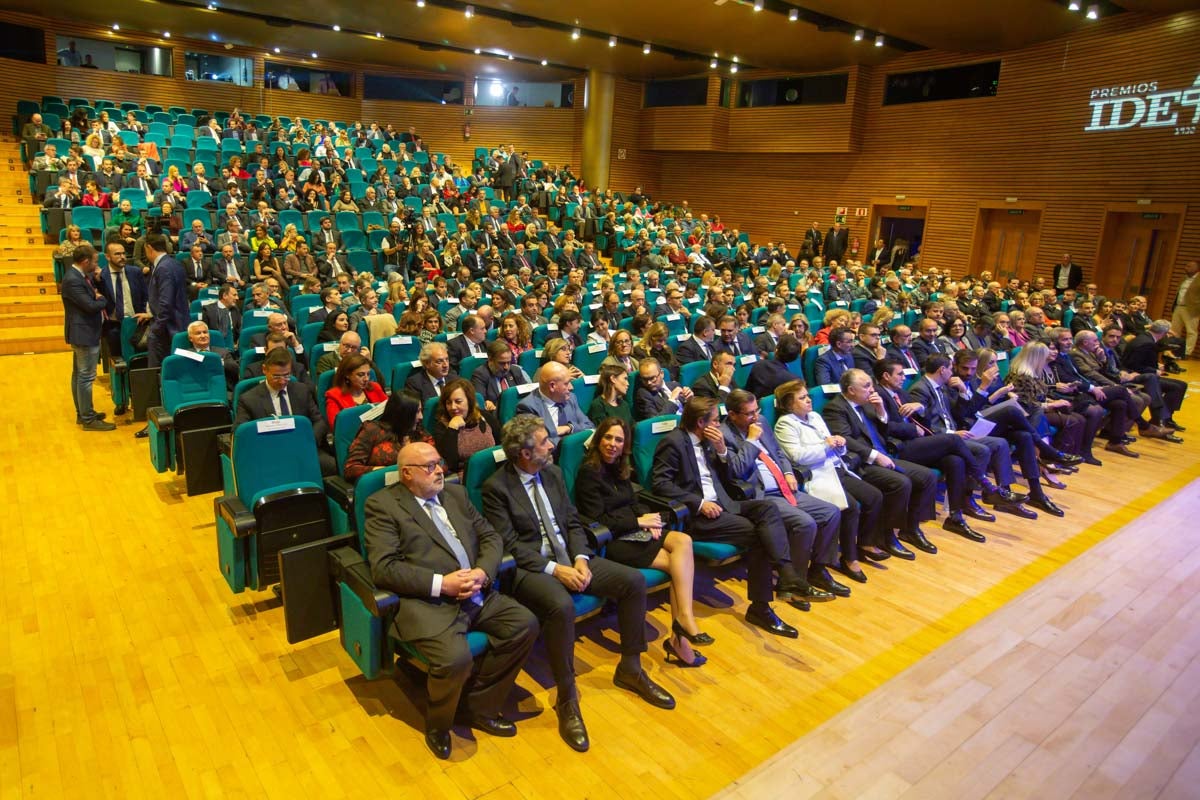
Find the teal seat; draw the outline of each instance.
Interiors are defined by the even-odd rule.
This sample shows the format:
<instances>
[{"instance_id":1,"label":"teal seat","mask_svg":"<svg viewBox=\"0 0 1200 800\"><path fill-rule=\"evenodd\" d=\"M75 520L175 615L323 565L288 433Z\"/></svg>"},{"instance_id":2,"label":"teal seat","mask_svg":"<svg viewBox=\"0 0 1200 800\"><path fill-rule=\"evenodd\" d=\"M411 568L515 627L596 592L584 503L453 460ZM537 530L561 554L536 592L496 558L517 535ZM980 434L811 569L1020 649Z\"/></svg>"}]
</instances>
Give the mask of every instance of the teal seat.
<instances>
[{"instance_id":1,"label":"teal seat","mask_svg":"<svg viewBox=\"0 0 1200 800\"><path fill-rule=\"evenodd\" d=\"M495 446L476 452L468 459L463 478L463 484L467 492L469 501L483 514L482 487L486 481L507 458L501 447Z\"/></svg>"},{"instance_id":2,"label":"teal seat","mask_svg":"<svg viewBox=\"0 0 1200 800\"><path fill-rule=\"evenodd\" d=\"M171 355L163 360L160 376L162 406L147 410L148 436L151 462L157 472L162 473L181 465L177 458L180 433L204 426L227 424L226 388L223 365L220 356L211 352L201 354L188 351L188 355Z\"/></svg>"},{"instance_id":3,"label":"teal seat","mask_svg":"<svg viewBox=\"0 0 1200 800\"><path fill-rule=\"evenodd\" d=\"M417 337L404 335L397 335L388 338L377 340L372 347L372 355L381 375L391 375L394 368L398 363L415 361L418 357L422 346L420 341Z\"/></svg>"},{"instance_id":4,"label":"teal seat","mask_svg":"<svg viewBox=\"0 0 1200 800\"><path fill-rule=\"evenodd\" d=\"M517 414L517 407L521 398L530 394L538 387L532 383L519 386L511 386L501 392L497 406L498 420L502 426Z\"/></svg>"},{"instance_id":5,"label":"teal seat","mask_svg":"<svg viewBox=\"0 0 1200 800\"><path fill-rule=\"evenodd\" d=\"M586 412L594 399L599 379L599 375L585 375L572 381L572 389L580 408ZM633 395L632 389L628 394Z\"/></svg>"},{"instance_id":6,"label":"teal seat","mask_svg":"<svg viewBox=\"0 0 1200 800\"><path fill-rule=\"evenodd\" d=\"M464 358L460 361L458 373L460 377L470 381L475 371L487 361L486 357L480 356L469 356Z\"/></svg>"},{"instance_id":7,"label":"teal seat","mask_svg":"<svg viewBox=\"0 0 1200 800\"><path fill-rule=\"evenodd\" d=\"M649 486L654 454L659 440L678 426L680 418L676 415L663 415L639 421L633 427L632 459L637 482L645 486Z\"/></svg>"},{"instance_id":8,"label":"teal seat","mask_svg":"<svg viewBox=\"0 0 1200 800\"><path fill-rule=\"evenodd\" d=\"M759 411L763 426L771 428L773 430L776 422L775 395L769 395L758 400Z\"/></svg>"},{"instance_id":9,"label":"teal seat","mask_svg":"<svg viewBox=\"0 0 1200 800\"><path fill-rule=\"evenodd\" d=\"M557 450L556 461L562 472L568 494L574 502L575 490L575 483L578 471L586 453L587 446L595 432L589 429L569 434L561 439Z\"/></svg>"},{"instance_id":10,"label":"teal seat","mask_svg":"<svg viewBox=\"0 0 1200 800\"><path fill-rule=\"evenodd\" d=\"M602 342L586 343L582 346L575 349L572 358L572 363L585 374L598 374L601 362L607 357L608 345Z\"/></svg>"},{"instance_id":11,"label":"teal seat","mask_svg":"<svg viewBox=\"0 0 1200 800\"><path fill-rule=\"evenodd\" d=\"M394 365L391 374L391 379L390 387L393 392L402 390L409 375L413 370L421 367L419 360L410 362L401 362Z\"/></svg>"},{"instance_id":12,"label":"teal seat","mask_svg":"<svg viewBox=\"0 0 1200 800\"><path fill-rule=\"evenodd\" d=\"M680 378L679 383L683 386L690 387L700 378L711 370L711 362L707 361L696 361L681 365L679 369Z\"/></svg>"},{"instance_id":13,"label":"teal seat","mask_svg":"<svg viewBox=\"0 0 1200 800\"><path fill-rule=\"evenodd\" d=\"M233 432L229 457L234 492L216 500L218 555L222 575L234 593L247 589L263 590L279 580L279 550L329 537L332 533L330 502L325 495L311 423L305 416L291 416L243 423Z\"/></svg>"},{"instance_id":14,"label":"teal seat","mask_svg":"<svg viewBox=\"0 0 1200 800\"><path fill-rule=\"evenodd\" d=\"M335 456L339 473L344 478L345 476L345 464L349 449L361 427L363 415L374 409L373 404L366 403L341 410L335 418L333 431Z\"/></svg>"},{"instance_id":15,"label":"teal seat","mask_svg":"<svg viewBox=\"0 0 1200 800\"><path fill-rule=\"evenodd\" d=\"M758 361L758 356L754 354L747 354L742 356L737 360L734 373L734 385L740 388L745 388L750 373L754 365Z\"/></svg>"},{"instance_id":16,"label":"teal seat","mask_svg":"<svg viewBox=\"0 0 1200 800\"><path fill-rule=\"evenodd\" d=\"M552 338L560 338L559 325L551 323L552 324L539 325L533 328L531 344L535 348L539 348L543 347L546 341Z\"/></svg>"},{"instance_id":17,"label":"teal seat","mask_svg":"<svg viewBox=\"0 0 1200 800\"><path fill-rule=\"evenodd\" d=\"M812 398L812 408L814 412L819 414L826 404L828 398L821 386L811 385L808 388L810 397Z\"/></svg>"},{"instance_id":18,"label":"teal seat","mask_svg":"<svg viewBox=\"0 0 1200 800\"><path fill-rule=\"evenodd\" d=\"M820 355L829 350L829 345L818 345L807 348L804 352L801 360L804 379L807 385L811 387L816 385L815 368L816 362Z\"/></svg>"}]
</instances>

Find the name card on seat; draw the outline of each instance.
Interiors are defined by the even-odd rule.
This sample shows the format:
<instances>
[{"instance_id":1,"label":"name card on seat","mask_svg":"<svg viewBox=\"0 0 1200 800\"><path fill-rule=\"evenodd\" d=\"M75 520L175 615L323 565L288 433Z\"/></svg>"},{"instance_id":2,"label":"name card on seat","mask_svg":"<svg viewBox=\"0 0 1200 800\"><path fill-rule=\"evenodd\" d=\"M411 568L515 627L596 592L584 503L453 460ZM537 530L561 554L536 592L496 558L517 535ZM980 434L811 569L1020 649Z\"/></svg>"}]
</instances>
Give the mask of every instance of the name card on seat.
<instances>
[{"instance_id":1,"label":"name card on seat","mask_svg":"<svg viewBox=\"0 0 1200 800\"><path fill-rule=\"evenodd\" d=\"M535 382L517 385L516 388L519 395L526 395L537 389L539 384Z\"/></svg>"},{"instance_id":2,"label":"name card on seat","mask_svg":"<svg viewBox=\"0 0 1200 800\"><path fill-rule=\"evenodd\" d=\"M995 356L996 361L1008 360L1008 356L1007 352L1001 351L996 351Z\"/></svg>"},{"instance_id":3,"label":"name card on seat","mask_svg":"<svg viewBox=\"0 0 1200 800\"><path fill-rule=\"evenodd\" d=\"M833 383L835 384L826 384L819 386L824 394L841 394L840 384Z\"/></svg>"},{"instance_id":4,"label":"name card on seat","mask_svg":"<svg viewBox=\"0 0 1200 800\"><path fill-rule=\"evenodd\" d=\"M584 381L586 385L593 385L598 384L600 376L597 374L592 375L587 375L583 376Z\"/></svg>"},{"instance_id":5,"label":"name card on seat","mask_svg":"<svg viewBox=\"0 0 1200 800\"><path fill-rule=\"evenodd\" d=\"M498 449L493 452L494 462L497 463L501 463L507 460L507 456L503 449Z\"/></svg>"},{"instance_id":6,"label":"name card on seat","mask_svg":"<svg viewBox=\"0 0 1200 800\"><path fill-rule=\"evenodd\" d=\"M255 309L252 313L253 316L258 317L268 317L272 314L277 312L272 309Z\"/></svg>"},{"instance_id":7,"label":"name card on seat","mask_svg":"<svg viewBox=\"0 0 1200 800\"><path fill-rule=\"evenodd\" d=\"M677 428L678 424L678 420L664 420L652 423L651 430L653 434L659 434L671 431Z\"/></svg>"},{"instance_id":8,"label":"name card on seat","mask_svg":"<svg viewBox=\"0 0 1200 800\"><path fill-rule=\"evenodd\" d=\"M758 361L758 357L754 354L747 354L740 357L739 362L742 365L752 364Z\"/></svg>"},{"instance_id":9,"label":"name card on seat","mask_svg":"<svg viewBox=\"0 0 1200 800\"><path fill-rule=\"evenodd\" d=\"M587 345L587 352L591 353L595 353L602 352L608 349L608 344L601 342L598 342Z\"/></svg>"},{"instance_id":10,"label":"name card on seat","mask_svg":"<svg viewBox=\"0 0 1200 800\"><path fill-rule=\"evenodd\" d=\"M390 339L391 344L395 345L410 344L414 341L412 336L392 336Z\"/></svg>"},{"instance_id":11,"label":"name card on seat","mask_svg":"<svg viewBox=\"0 0 1200 800\"><path fill-rule=\"evenodd\" d=\"M180 348L173 351L175 355L181 356L201 363L204 359L203 355L197 352Z\"/></svg>"},{"instance_id":12,"label":"name card on seat","mask_svg":"<svg viewBox=\"0 0 1200 800\"><path fill-rule=\"evenodd\" d=\"M295 429L295 420L290 417L283 417L259 420L256 425L256 429L258 433L267 433Z\"/></svg>"}]
</instances>

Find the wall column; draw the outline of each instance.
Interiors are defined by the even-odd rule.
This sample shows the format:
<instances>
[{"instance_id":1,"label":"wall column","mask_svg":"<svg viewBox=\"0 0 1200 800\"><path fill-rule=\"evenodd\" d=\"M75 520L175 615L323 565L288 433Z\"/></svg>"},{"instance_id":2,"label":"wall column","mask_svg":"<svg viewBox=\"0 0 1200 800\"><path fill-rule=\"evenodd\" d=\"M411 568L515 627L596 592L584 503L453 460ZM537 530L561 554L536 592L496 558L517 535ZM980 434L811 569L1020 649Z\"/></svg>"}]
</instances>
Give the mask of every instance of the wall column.
<instances>
[{"instance_id":1,"label":"wall column","mask_svg":"<svg viewBox=\"0 0 1200 800\"><path fill-rule=\"evenodd\" d=\"M615 88L615 76L592 68L588 73L586 86L582 144L582 176L588 186L594 190L607 188L610 174L611 142Z\"/></svg>"}]
</instances>

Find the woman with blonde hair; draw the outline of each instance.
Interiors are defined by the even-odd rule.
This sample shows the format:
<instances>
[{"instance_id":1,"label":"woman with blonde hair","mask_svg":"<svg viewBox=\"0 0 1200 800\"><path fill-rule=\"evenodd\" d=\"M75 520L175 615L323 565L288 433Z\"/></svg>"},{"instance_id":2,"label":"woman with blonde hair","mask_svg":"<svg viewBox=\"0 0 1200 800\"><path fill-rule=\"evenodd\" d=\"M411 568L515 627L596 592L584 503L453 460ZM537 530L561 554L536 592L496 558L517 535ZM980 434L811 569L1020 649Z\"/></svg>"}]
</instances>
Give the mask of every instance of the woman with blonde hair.
<instances>
[{"instance_id":1,"label":"woman with blonde hair","mask_svg":"<svg viewBox=\"0 0 1200 800\"><path fill-rule=\"evenodd\" d=\"M570 342L562 338L552 338L545 342L540 362L544 364L555 361L567 367L572 380L583 377L584 373L571 362L573 348Z\"/></svg>"},{"instance_id":2,"label":"woman with blonde hair","mask_svg":"<svg viewBox=\"0 0 1200 800\"><path fill-rule=\"evenodd\" d=\"M851 312L845 309L831 309L824 314L822 326L812 338L811 345L829 344L832 331L839 328L852 327L852 317Z\"/></svg>"},{"instance_id":3,"label":"woman with blonde hair","mask_svg":"<svg viewBox=\"0 0 1200 800\"><path fill-rule=\"evenodd\" d=\"M633 353L636 358L641 359L649 357L654 358L659 362L661 368L669 375L672 380L676 380L680 366L668 342L669 332L666 324L662 322L654 322L646 330L642 339L634 348Z\"/></svg>"}]
</instances>

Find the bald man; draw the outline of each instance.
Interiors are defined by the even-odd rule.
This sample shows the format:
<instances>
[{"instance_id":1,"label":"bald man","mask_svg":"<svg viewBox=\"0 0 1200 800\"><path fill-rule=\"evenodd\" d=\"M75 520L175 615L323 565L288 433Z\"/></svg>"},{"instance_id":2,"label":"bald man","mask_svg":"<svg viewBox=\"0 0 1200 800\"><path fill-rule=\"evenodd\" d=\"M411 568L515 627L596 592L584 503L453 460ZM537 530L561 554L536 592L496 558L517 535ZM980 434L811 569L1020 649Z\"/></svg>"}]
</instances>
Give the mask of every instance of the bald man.
<instances>
[{"instance_id":1,"label":"bald man","mask_svg":"<svg viewBox=\"0 0 1200 800\"><path fill-rule=\"evenodd\" d=\"M555 447L562 437L578 431L594 429L594 424L582 411L573 393L569 369L557 362L549 362L541 367L536 376L539 386L538 390L522 399L518 405L518 414L532 414L542 419Z\"/></svg>"}]
</instances>

